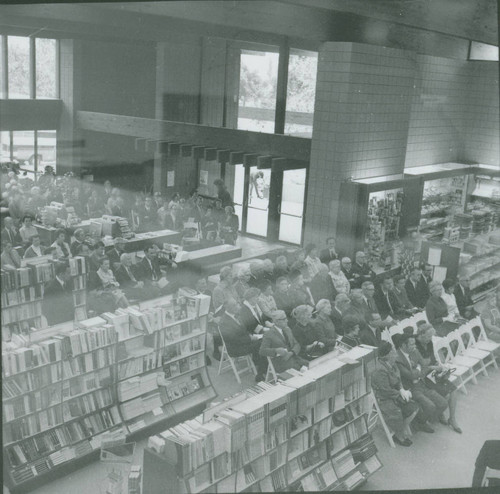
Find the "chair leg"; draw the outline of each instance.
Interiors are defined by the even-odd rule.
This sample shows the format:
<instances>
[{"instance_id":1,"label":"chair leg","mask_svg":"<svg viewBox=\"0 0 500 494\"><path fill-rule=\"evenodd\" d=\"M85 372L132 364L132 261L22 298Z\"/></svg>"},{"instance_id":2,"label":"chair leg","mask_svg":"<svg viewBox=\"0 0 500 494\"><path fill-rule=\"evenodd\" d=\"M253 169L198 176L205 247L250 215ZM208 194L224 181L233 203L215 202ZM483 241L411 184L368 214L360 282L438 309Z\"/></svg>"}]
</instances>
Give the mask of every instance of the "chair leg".
<instances>
[{"instance_id":1,"label":"chair leg","mask_svg":"<svg viewBox=\"0 0 500 494\"><path fill-rule=\"evenodd\" d=\"M251 356L249 355L247 355L247 362L248 368L252 371L254 375L257 375L257 370Z\"/></svg>"},{"instance_id":2,"label":"chair leg","mask_svg":"<svg viewBox=\"0 0 500 494\"><path fill-rule=\"evenodd\" d=\"M241 381L238 370L236 366L233 358L229 357L229 361L236 378L239 384L241 384Z\"/></svg>"},{"instance_id":3,"label":"chair leg","mask_svg":"<svg viewBox=\"0 0 500 494\"><path fill-rule=\"evenodd\" d=\"M372 389L371 394L371 395L373 402L373 406L375 407L378 418L379 419L385 433L388 441L391 447L395 449L395 445L393 440L392 435L384 419L381 411L379 407L376 399Z\"/></svg>"},{"instance_id":4,"label":"chair leg","mask_svg":"<svg viewBox=\"0 0 500 494\"><path fill-rule=\"evenodd\" d=\"M225 361L227 353L226 352L225 346L223 346L222 352L220 358L219 366L218 371L218 375L220 375L222 371L223 365Z\"/></svg>"}]
</instances>

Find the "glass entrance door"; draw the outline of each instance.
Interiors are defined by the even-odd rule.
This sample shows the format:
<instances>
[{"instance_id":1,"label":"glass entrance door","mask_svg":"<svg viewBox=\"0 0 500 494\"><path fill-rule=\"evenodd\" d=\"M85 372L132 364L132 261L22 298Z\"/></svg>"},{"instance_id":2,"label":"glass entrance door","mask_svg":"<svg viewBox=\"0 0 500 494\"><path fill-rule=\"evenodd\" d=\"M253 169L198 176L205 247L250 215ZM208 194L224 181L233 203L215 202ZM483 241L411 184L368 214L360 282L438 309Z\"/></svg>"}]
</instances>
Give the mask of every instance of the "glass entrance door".
<instances>
[{"instance_id":1,"label":"glass entrance door","mask_svg":"<svg viewBox=\"0 0 500 494\"><path fill-rule=\"evenodd\" d=\"M242 229L243 219L243 206L244 202L245 182L245 168L243 164L235 164L234 167L234 180L233 197L235 214L239 217L239 231L243 230Z\"/></svg>"},{"instance_id":2,"label":"glass entrance door","mask_svg":"<svg viewBox=\"0 0 500 494\"><path fill-rule=\"evenodd\" d=\"M280 209L279 240L295 244L300 245L302 237L302 233L306 178L306 169L300 169L284 170L283 175L281 201Z\"/></svg>"},{"instance_id":3,"label":"glass entrance door","mask_svg":"<svg viewBox=\"0 0 500 494\"><path fill-rule=\"evenodd\" d=\"M271 178L271 170L267 169L259 169L255 166L249 168L247 211L246 232L250 234L266 237L268 228L269 200L269 194Z\"/></svg>"}]
</instances>

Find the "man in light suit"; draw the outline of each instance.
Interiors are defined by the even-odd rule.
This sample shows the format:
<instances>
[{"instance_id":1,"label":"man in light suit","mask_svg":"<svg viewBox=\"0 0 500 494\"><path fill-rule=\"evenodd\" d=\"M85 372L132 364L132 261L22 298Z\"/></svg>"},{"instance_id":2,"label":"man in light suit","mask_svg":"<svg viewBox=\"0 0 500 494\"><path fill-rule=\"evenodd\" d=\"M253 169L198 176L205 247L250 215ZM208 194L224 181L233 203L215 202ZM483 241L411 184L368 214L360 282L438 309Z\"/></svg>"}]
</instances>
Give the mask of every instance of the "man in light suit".
<instances>
[{"instance_id":1,"label":"man in light suit","mask_svg":"<svg viewBox=\"0 0 500 494\"><path fill-rule=\"evenodd\" d=\"M232 357L251 355L257 369L256 382L263 380L267 369L267 360L259 353L261 346L261 339L260 335L250 334L243 325L237 315L240 309L240 305L236 300L229 298L224 304L224 314L221 318L219 325L219 329L229 354Z\"/></svg>"},{"instance_id":2,"label":"man in light suit","mask_svg":"<svg viewBox=\"0 0 500 494\"><path fill-rule=\"evenodd\" d=\"M273 365L278 374L292 368L299 370L304 367L309 363L298 355L301 350L300 345L294 337L292 332L288 326L288 321L285 312L281 310L273 311L272 318L272 325L264 334L260 350L260 355L267 357L271 357Z\"/></svg>"}]
</instances>

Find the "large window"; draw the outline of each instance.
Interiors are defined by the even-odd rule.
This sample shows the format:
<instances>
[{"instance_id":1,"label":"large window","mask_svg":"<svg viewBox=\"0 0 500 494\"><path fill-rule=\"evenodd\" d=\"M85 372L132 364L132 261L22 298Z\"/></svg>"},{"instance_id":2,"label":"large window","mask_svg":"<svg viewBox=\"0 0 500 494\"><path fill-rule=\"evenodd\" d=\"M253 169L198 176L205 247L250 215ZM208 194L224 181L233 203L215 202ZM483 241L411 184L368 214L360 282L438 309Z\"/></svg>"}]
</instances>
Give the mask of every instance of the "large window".
<instances>
[{"instance_id":1,"label":"large window","mask_svg":"<svg viewBox=\"0 0 500 494\"><path fill-rule=\"evenodd\" d=\"M45 166L50 165L56 171L56 130L39 130L37 131L13 131L0 133L0 162L14 161L18 161L20 164L21 173L36 181L37 177L43 173Z\"/></svg>"},{"instance_id":2,"label":"large window","mask_svg":"<svg viewBox=\"0 0 500 494\"><path fill-rule=\"evenodd\" d=\"M12 99L45 99L58 97L58 45L56 39L35 38L16 36L9 36L1 35L0 40L0 66L1 82L0 97Z\"/></svg>"},{"instance_id":3,"label":"large window","mask_svg":"<svg viewBox=\"0 0 500 494\"><path fill-rule=\"evenodd\" d=\"M317 67L318 59L318 53L292 49L289 56L285 125L284 133L290 135L301 137L312 137L313 120L316 86Z\"/></svg>"}]
</instances>

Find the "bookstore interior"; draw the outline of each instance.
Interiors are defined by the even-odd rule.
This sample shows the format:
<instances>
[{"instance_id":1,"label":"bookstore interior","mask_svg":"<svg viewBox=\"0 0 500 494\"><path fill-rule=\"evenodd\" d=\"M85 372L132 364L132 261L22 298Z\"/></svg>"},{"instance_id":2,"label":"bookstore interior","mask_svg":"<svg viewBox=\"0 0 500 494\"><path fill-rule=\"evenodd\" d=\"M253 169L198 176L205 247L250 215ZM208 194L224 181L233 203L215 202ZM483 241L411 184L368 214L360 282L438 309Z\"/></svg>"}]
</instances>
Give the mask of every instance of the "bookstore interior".
<instances>
[{"instance_id":1,"label":"bookstore interior","mask_svg":"<svg viewBox=\"0 0 500 494\"><path fill-rule=\"evenodd\" d=\"M208 493L434 489L439 488L498 488L500 481L500 168L498 10L495 0L446 0L399 2L285 0L222 2L202 1L0 5L0 116L2 413L3 493L199 494Z\"/></svg>"}]
</instances>

